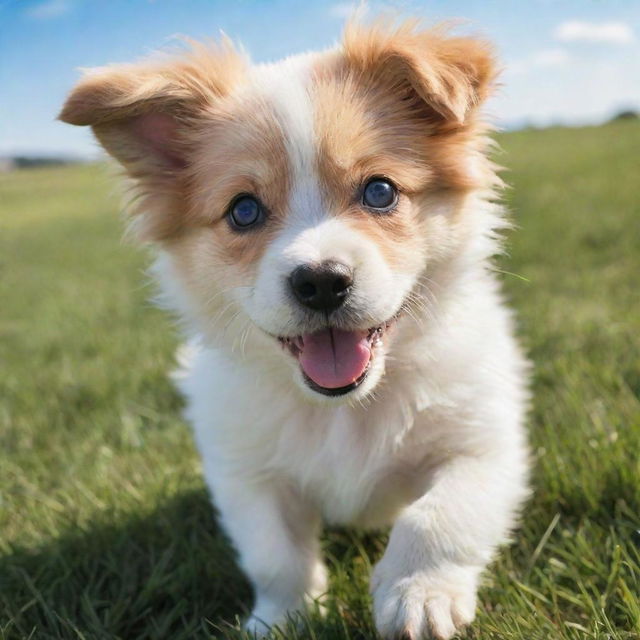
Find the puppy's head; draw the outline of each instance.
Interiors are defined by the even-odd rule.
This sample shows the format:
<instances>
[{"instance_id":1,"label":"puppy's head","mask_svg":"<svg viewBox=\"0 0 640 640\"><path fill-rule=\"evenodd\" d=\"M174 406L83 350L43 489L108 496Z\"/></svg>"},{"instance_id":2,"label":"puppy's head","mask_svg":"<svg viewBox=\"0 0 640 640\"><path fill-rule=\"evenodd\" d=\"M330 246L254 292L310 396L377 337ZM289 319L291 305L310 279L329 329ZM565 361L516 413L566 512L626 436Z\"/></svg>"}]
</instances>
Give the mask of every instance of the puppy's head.
<instances>
[{"instance_id":1,"label":"puppy's head","mask_svg":"<svg viewBox=\"0 0 640 640\"><path fill-rule=\"evenodd\" d=\"M165 258L163 278L172 281L176 303L208 339L220 346L238 346L246 357L286 361L298 386L311 396L359 398L370 392L381 379L394 334L402 332L403 314L420 301L422 281L430 269L455 251L463 201L471 191L491 187L494 172L483 154L483 131L476 114L493 81L493 62L487 45L474 39L450 37L438 30L419 31L413 23L395 27L349 25L339 49L296 57L274 64L253 66L227 43L215 48L198 45L181 57L132 65L108 67L91 72L72 92L60 116L64 122L92 126L99 141L124 167L137 186L133 225L141 238L158 243Z\"/></svg>"}]
</instances>

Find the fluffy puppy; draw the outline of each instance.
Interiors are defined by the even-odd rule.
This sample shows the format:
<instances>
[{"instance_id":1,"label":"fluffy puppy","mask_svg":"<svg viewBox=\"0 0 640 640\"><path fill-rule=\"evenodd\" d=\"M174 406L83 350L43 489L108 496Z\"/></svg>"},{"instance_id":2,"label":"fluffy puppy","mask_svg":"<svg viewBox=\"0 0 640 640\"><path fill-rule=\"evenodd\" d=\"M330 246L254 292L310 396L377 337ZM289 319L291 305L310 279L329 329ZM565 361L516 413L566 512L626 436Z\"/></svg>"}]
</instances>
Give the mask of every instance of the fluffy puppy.
<instances>
[{"instance_id":1,"label":"fluffy puppy","mask_svg":"<svg viewBox=\"0 0 640 640\"><path fill-rule=\"evenodd\" d=\"M376 625L382 637L447 638L474 618L478 577L509 533L526 492L527 460L523 420L526 402L526 364L513 337L511 314L504 305L490 259L499 250L499 233L507 226L494 196L501 183L485 153L489 145L478 109L492 88L495 67L490 47L476 38L452 37L443 29L422 30L414 21L390 28L379 21L370 26L352 22L336 48L254 66L228 42L215 46L194 44L184 55L92 70L73 90L59 117L67 123L91 126L102 146L123 165L136 187L131 226L139 238L157 247L156 275L167 303L185 319L193 338L180 379L208 483L224 526L255 589L255 608L246 626L260 634L327 592L327 573L317 541L322 521L370 527L392 526L388 547L370 579Z\"/></svg>"}]
</instances>

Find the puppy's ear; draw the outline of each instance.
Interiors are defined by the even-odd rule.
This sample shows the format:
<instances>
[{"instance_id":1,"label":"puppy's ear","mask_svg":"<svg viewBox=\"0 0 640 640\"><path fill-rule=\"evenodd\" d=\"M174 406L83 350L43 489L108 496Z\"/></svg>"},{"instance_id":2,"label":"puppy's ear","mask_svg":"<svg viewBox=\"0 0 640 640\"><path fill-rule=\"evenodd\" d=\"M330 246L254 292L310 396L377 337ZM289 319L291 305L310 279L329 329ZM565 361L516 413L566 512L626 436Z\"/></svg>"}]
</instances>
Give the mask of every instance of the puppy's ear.
<instances>
[{"instance_id":1,"label":"puppy's ear","mask_svg":"<svg viewBox=\"0 0 640 640\"><path fill-rule=\"evenodd\" d=\"M193 44L190 52L182 57L128 65L114 65L88 71L83 79L71 92L59 116L60 120L74 125L91 126L98 140L107 151L122 164L133 177L141 178L174 174L188 163L189 154L188 131L200 113L229 91L243 71L245 63L227 41L218 47Z\"/></svg>"},{"instance_id":2,"label":"puppy's ear","mask_svg":"<svg viewBox=\"0 0 640 640\"><path fill-rule=\"evenodd\" d=\"M383 83L406 99L407 88L433 113L433 119L451 125L463 125L475 109L489 94L496 75L495 62L491 46L482 40L468 37L448 37L445 28L418 30L416 21L408 21L393 29L387 28L379 21L371 26L352 23L347 26L344 36L344 51L348 64L369 79Z\"/></svg>"}]
</instances>

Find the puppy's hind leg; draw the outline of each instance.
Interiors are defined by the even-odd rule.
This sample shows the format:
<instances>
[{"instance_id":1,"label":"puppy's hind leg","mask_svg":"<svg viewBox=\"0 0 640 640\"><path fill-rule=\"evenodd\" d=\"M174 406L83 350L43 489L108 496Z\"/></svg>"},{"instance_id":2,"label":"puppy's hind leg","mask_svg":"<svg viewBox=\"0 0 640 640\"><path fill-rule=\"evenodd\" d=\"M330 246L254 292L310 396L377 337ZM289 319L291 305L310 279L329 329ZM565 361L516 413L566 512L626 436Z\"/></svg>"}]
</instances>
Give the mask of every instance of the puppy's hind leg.
<instances>
[{"instance_id":1,"label":"puppy's hind leg","mask_svg":"<svg viewBox=\"0 0 640 640\"><path fill-rule=\"evenodd\" d=\"M251 615L244 626L258 636L265 634L272 625L285 622L288 614L299 612L325 594L327 589L327 571L321 559L318 538L320 519L318 514L293 491L277 483L260 483L243 481L236 478L216 482L213 491L216 504L220 512L223 526L237 549L241 566L255 589L255 604Z\"/></svg>"}]
</instances>

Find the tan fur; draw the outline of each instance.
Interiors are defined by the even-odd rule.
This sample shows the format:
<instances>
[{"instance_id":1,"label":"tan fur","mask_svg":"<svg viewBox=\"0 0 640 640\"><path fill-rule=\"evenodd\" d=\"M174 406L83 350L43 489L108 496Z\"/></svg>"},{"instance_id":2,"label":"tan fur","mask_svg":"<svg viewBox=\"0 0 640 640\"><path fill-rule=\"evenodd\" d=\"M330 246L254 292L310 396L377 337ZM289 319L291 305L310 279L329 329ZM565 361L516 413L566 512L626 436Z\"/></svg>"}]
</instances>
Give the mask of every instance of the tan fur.
<instances>
[{"instance_id":1,"label":"tan fur","mask_svg":"<svg viewBox=\"0 0 640 640\"><path fill-rule=\"evenodd\" d=\"M412 256L419 261L432 223L418 213L422 208L411 203L440 190L467 190L492 183L494 173L483 154L485 126L476 117L476 108L489 92L494 73L491 50L485 43L472 39L447 37L443 29L416 31L416 23L410 21L394 30L379 24L366 28L356 24L349 25L345 33L343 53L322 61L317 67L313 100L316 111L316 130L319 144L318 167L330 210L337 215L350 215L358 228L374 239L389 262L397 266ZM359 205L362 186L375 175L390 178L400 190L399 206L393 214L373 215Z\"/></svg>"},{"instance_id":2,"label":"tan fur","mask_svg":"<svg viewBox=\"0 0 640 640\"><path fill-rule=\"evenodd\" d=\"M418 20L407 20L396 28L389 28L380 20L372 26L364 26L354 21L348 25L343 38L347 64L363 74L397 86L407 81L424 102L443 118L456 124L463 124L478 104L487 97L495 76L495 67L491 45L477 38L449 37L445 27L423 30L418 29Z\"/></svg>"},{"instance_id":3,"label":"tan fur","mask_svg":"<svg viewBox=\"0 0 640 640\"><path fill-rule=\"evenodd\" d=\"M219 234L218 243L222 249L221 254L223 260L245 266L255 264L278 229L286 211L290 187L290 170L282 131L271 106L262 99L230 96L211 109L190 134L197 150L192 159L192 165L189 171L190 181L189 197L190 210L189 223L213 224ZM255 195L266 208L270 223L259 229L243 233L234 232L223 218L233 198L242 193Z\"/></svg>"},{"instance_id":4,"label":"tan fur","mask_svg":"<svg viewBox=\"0 0 640 640\"><path fill-rule=\"evenodd\" d=\"M184 172L192 151L188 134L206 111L241 82L246 68L246 60L234 50L229 41L225 40L218 47L191 42L191 50L179 57L167 56L136 64L114 65L95 70L90 70L69 96L59 116L59 120L77 125L90 125L99 141L110 154L122 164L131 178L136 182L135 200L130 213L144 215L135 225L138 236L144 240L160 241L179 233L185 223L188 182ZM152 126L147 126L147 118L153 119Z\"/></svg>"},{"instance_id":5,"label":"tan fur","mask_svg":"<svg viewBox=\"0 0 640 640\"><path fill-rule=\"evenodd\" d=\"M405 127L413 125L404 135L404 145L397 145L424 166L430 167L433 173L432 186L447 188L471 189L483 186L493 173L484 158L486 143L484 135L488 128L479 115L478 108L491 92L495 83L496 69L492 48L487 42L476 38L449 37L445 27L419 31L417 21L406 21L396 28L385 27L380 21L370 28L354 23L347 27L344 40L345 66L349 75L368 87L375 87L389 98L395 99L397 114L400 101L404 104ZM480 161L470 170L470 158ZM394 134L400 133L395 126Z\"/></svg>"}]
</instances>

